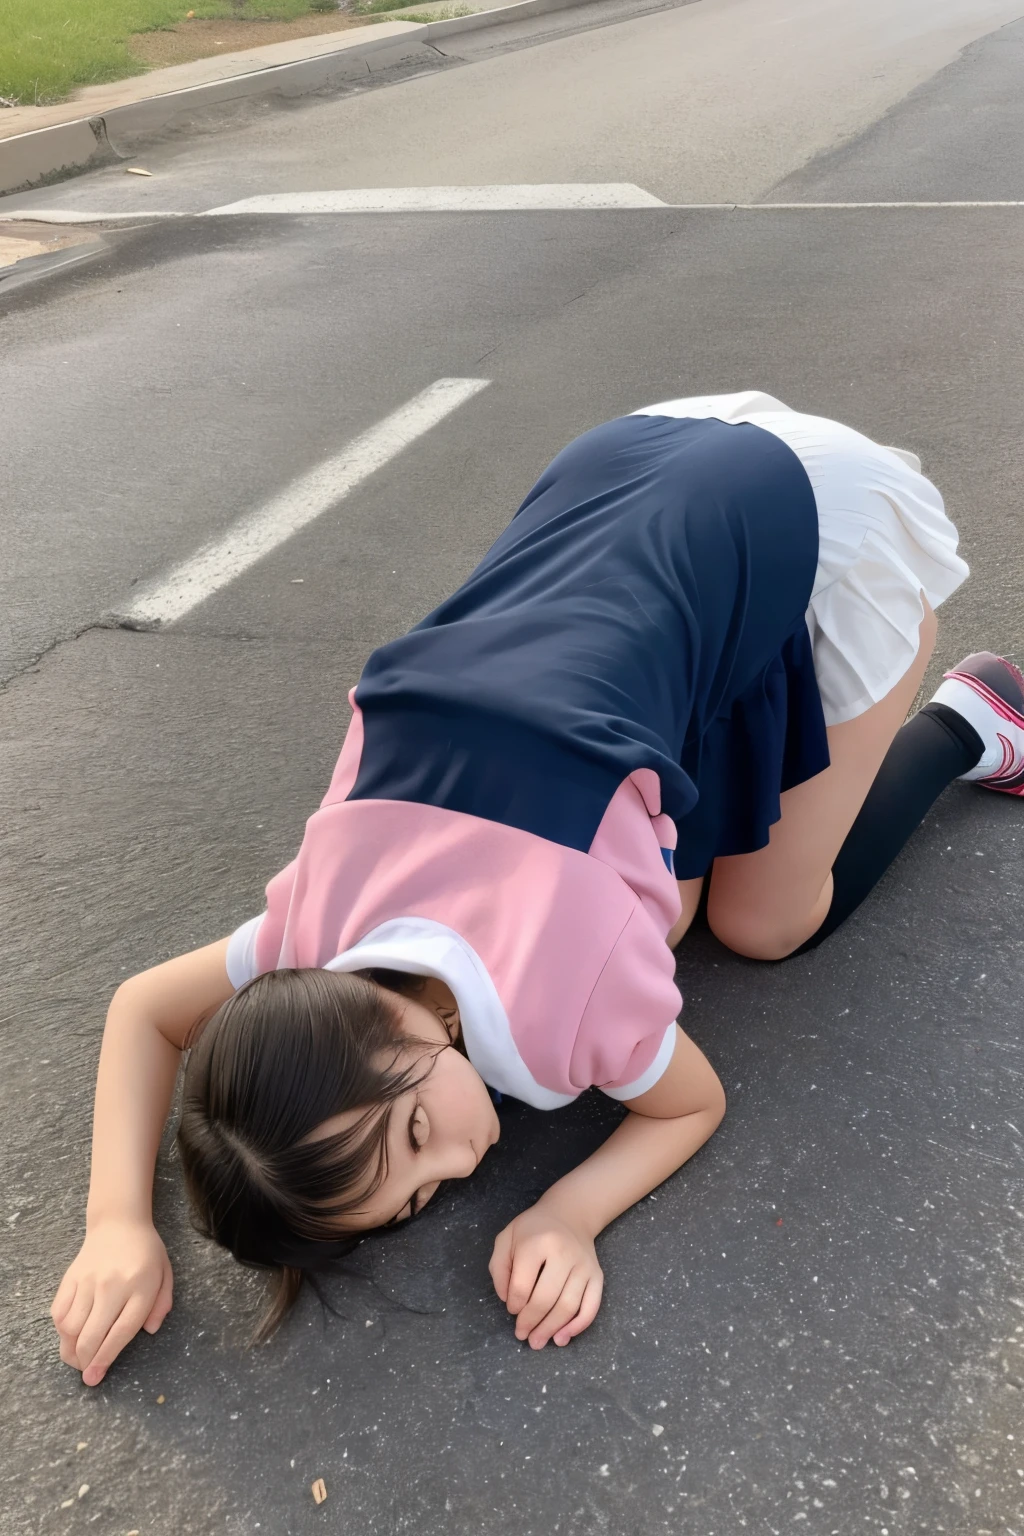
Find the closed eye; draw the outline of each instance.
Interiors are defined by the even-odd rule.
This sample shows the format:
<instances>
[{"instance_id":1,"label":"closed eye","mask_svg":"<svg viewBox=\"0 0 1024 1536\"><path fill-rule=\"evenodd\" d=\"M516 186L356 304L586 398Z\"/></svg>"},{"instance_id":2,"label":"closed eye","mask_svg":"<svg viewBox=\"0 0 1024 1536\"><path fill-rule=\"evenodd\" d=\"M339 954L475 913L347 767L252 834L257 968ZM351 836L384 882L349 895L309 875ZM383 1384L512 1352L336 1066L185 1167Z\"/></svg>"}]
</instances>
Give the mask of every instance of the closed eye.
<instances>
[{"instance_id":1,"label":"closed eye","mask_svg":"<svg viewBox=\"0 0 1024 1536\"><path fill-rule=\"evenodd\" d=\"M420 1144L416 1137L414 1126L419 1107L419 1102L417 1099L412 1107L407 1126L407 1131L409 1143L413 1152L418 1152L420 1149Z\"/></svg>"},{"instance_id":2,"label":"closed eye","mask_svg":"<svg viewBox=\"0 0 1024 1536\"><path fill-rule=\"evenodd\" d=\"M405 1208L383 1224L383 1230L392 1229L409 1221L417 1213L411 1201Z\"/></svg>"},{"instance_id":3,"label":"closed eye","mask_svg":"<svg viewBox=\"0 0 1024 1536\"><path fill-rule=\"evenodd\" d=\"M428 1200L422 1199L422 1191L416 1190L411 1200L404 1209L382 1225L384 1229L391 1229L408 1222L414 1217L418 1216L428 1204L436 1204L439 1195L443 1194L447 1189L450 1181L442 1180L438 1184Z\"/></svg>"},{"instance_id":4,"label":"closed eye","mask_svg":"<svg viewBox=\"0 0 1024 1536\"><path fill-rule=\"evenodd\" d=\"M407 1206L383 1225L387 1227L393 1227L412 1219L418 1212L421 1207L420 1200L421 1191L417 1190L413 1194ZM410 1147L415 1154L421 1150L420 1144L417 1140L414 1127L417 1113L420 1107L418 1098L414 1103L407 1124L407 1134Z\"/></svg>"}]
</instances>

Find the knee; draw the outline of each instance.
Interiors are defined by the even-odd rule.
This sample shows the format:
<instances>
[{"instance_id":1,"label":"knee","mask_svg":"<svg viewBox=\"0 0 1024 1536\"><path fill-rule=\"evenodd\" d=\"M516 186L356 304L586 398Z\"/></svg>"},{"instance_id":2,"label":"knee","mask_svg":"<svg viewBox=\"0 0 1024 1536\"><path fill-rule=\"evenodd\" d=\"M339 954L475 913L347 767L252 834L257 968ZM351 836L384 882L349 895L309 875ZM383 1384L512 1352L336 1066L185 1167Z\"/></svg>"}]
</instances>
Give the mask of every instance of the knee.
<instances>
[{"instance_id":1,"label":"knee","mask_svg":"<svg viewBox=\"0 0 1024 1536\"><path fill-rule=\"evenodd\" d=\"M708 912L708 924L715 937L725 946L742 957L762 961L779 961L791 955L807 938L806 925L796 926L774 920L770 914L741 912L722 908L709 901Z\"/></svg>"}]
</instances>

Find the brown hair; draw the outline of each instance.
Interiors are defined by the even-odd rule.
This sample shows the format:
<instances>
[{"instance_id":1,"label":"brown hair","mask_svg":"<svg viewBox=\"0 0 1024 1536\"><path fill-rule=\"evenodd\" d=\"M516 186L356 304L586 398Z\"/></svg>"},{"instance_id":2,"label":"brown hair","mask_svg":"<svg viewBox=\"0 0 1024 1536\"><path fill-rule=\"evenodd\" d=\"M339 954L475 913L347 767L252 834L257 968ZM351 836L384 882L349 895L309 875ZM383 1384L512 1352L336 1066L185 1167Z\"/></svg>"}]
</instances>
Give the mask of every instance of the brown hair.
<instances>
[{"instance_id":1,"label":"brown hair","mask_svg":"<svg viewBox=\"0 0 1024 1536\"><path fill-rule=\"evenodd\" d=\"M295 1301L305 1280L352 1252L367 1233L339 1231L339 1219L360 1206L387 1176L386 1140L391 1104L430 1072L438 1048L423 1041L431 1061L424 1072L417 1061L399 1068L397 1057L409 1038L402 1035L395 992L415 990L420 978L360 975L300 968L265 973L239 990L189 1036L178 1144L196 1229L230 1251L242 1264L276 1270L276 1287L254 1340L268 1339ZM331 1117L362 1107L366 1112L352 1127L334 1136L313 1135Z\"/></svg>"}]
</instances>

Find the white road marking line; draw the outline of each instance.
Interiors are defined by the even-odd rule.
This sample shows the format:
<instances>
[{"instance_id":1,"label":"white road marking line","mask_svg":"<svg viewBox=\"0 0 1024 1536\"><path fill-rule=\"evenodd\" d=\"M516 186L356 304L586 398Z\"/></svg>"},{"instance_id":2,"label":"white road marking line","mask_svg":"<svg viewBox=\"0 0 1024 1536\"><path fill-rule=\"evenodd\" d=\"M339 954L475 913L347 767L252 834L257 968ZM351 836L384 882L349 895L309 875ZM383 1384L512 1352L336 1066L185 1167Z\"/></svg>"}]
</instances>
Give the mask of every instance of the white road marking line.
<instances>
[{"instance_id":1,"label":"white road marking line","mask_svg":"<svg viewBox=\"0 0 1024 1536\"><path fill-rule=\"evenodd\" d=\"M791 211L796 212L841 209L954 209L993 207L1024 207L1024 201L962 201L731 203L666 203L636 185L615 183L358 189L304 193L279 193L249 198L205 211L204 216L251 214L341 214L346 213L544 211L663 208L678 211Z\"/></svg>"},{"instance_id":2,"label":"white road marking line","mask_svg":"<svg viewBox=\"0 0 1024 1536\"><path fill-rule=\"evenodd\" d=\"M1013 208L1024 207L1024 200L923 201L892 201L765 203L724 205L743 211L781 211L850 210L947 209Z\"/></svg>"},{"instance_id":3,"label":"white road marking line","mask_svg":"<svg viewBox=\"0 0 1024 1536\"><path fill-rule=\"evenodd\" d=\"M197 213L158 211L108 213L29 209L0 212L0 222L63 224L125 224L239 214L402 212L630 210L657 208L672 211L715 212L798 212L852 210L969 210L1024 207L1024 200L811 202L773 203L666 203L632 184L572 184L565 186L381 189L305 194L269 194ZM441 194L459 194L459 201L445 201Z\"/></svg>"},{"instance_id":4,"label":"white road marking line","mask_svg":"<svg viewBox=\"0 0 1024 1536\"><path fill-rule=\"evenodd\" d=\"M604 184L565 184L446 186L363 189L301 193L279 193L255 197L208 210L207 216L228 214L277 213L433 212L604 209L665 207L665 203L636 185L621 183Z\"/></svg>"},{"instance_id":5,"label":"white road marking line","mask_svg":"<svg viewBox=\"0 0 1024 1536\"><path fill-rule=\"evenodd\" d=\"M378 469L490 383L488 379L442 378L352 441L342 451L299 478L262 507L238 520L228 531L137 594L128 606L109 615L110 620L137 628L155 628L173 624L349 494Z\"/></svg>"}]
</instances>

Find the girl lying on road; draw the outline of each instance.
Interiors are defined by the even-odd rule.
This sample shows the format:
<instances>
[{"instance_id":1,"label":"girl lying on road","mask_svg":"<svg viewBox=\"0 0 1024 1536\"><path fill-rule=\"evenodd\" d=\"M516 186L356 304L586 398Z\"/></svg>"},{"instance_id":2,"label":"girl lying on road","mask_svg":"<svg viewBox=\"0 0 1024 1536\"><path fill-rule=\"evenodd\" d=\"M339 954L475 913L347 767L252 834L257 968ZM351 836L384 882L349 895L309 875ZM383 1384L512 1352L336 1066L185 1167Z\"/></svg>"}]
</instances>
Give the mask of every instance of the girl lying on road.
<instances>
[{"instance_id":1,"label":"girl lying on road","mask_svg":"<svg viewBox=\"0 0 1024 1536\"><path fill-rule=\"evenodd\" d=\"M680 1028L672 951L692 920L706 879L708 923L721 941L743 956L775 961L821 942L859 905L944 787L957 777L1024 795L1024 676L991 653L968 657L906 725L935 640L934 610L967 576L941 498L912 456L754 393L669 402L595 428L560 452L469 580L410 633L373 653L352 696L353 716L332 782L294 861L268 884L266 910L228 938L127 980L112 1000L100 1056L86 1237L52 1304L63 1358L94 1386L140 1327L155 1332L171 1305L171 1266L150 1214L155 1158L183 1049L188 1051L178 1146L198 1225L242 1261L278 1271L269 1332L294 1298L305 1275L346 1254L367 1232L405 1222L428 1204L445 1181L470 1176L500 1132L490 1091L553 1110L596 1086L630 1111L604 1145L497 1235L489 1272L522 1341L563 1345L594 1321L602 1291L595 1237L687 1160L719 1125L726 1100L712 1067Z\"/></svg>"}]
</instances>

